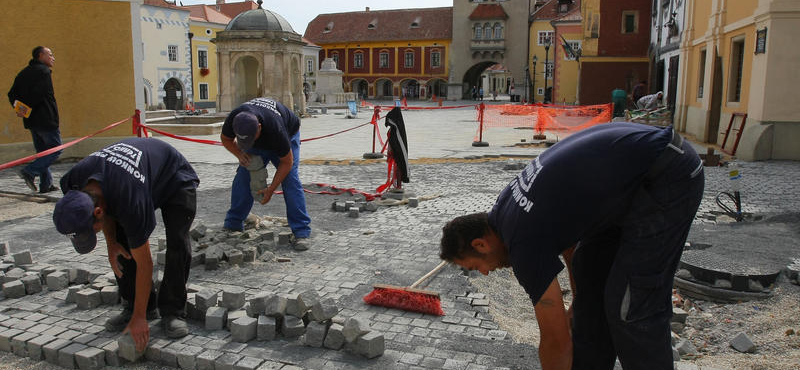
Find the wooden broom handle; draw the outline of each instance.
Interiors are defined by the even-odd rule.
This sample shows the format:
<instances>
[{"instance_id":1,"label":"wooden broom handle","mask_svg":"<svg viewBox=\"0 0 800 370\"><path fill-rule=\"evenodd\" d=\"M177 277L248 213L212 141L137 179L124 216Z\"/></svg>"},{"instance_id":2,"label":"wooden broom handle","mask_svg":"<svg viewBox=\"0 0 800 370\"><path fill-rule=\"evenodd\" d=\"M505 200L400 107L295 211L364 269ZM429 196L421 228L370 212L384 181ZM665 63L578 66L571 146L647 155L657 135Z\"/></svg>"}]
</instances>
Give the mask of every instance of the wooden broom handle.
<instances>
[{"instance_id":1,"label":"wooden broom handle","mask_svg":"<svg viewBox=\"0 0 800 370\"><path fill-rule=\"evenodd\" d=\"M442 262L433 269L419 279L410 286L408 287L414 289L415 288L428 278L435 274L440 270L446 265L448 261L444 260Z\"/></svg>"}]
</instances>

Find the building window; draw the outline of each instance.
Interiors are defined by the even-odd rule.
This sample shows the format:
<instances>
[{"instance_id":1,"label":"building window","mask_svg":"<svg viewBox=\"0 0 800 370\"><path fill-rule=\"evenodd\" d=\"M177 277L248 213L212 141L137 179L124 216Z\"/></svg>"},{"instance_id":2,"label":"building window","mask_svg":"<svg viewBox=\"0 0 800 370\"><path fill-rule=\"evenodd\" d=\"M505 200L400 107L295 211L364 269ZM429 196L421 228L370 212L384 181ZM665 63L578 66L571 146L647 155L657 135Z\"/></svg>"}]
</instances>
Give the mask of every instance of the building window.
<instances>
[{"instance_id":1,"label":"building window","mask_svg":"<svg viewBox=\"0 0 800 370\"><path fill-rule=\"evenodd\" d=\"M406 51L404 54L404 67L407 68L412 68L414 65L414 52L412 51Z\"/></svg>"},{"instance_id":2,"label":"building window","mask_svg":"<svg viewBox=\"0 0 800 370\"><path fill-rule=\"evenodd\" d=\"M497 23L494 26L494 38L497 39L503 39L502 31L502 27L501 24Z\"/></svg>"},{"instance_id":3,"label":"building window","mask_svg":"<svg viewBox=\"0 0 800 370\"><path fill-rule=\"evenodd\" d=\"M198 67L201 68L208 68L208 54L207 50L198 50Z\"/></svg>"},{"instance_id":4,"label":"building window","mask_svg":"<svg viewBox=\"0 0 800 370\"><path fill-rule=\"evenodd\" d=\"M487 24L484 24L484 38L487 39L491 39L492 37L492 28L490 24L489 23L485 23Z\"/></svg>"},{"instance_id":5,"label":"building window","mask_svg":"<svg viewBox=\"0 0 800 370\"><path fill-rule=\"evenodd\" d=\"M208 84L206 83L200 83L199 86L199 90L200 100L207 100L209 99L209 95Z\"/></svg>"},{"instance_id":6,"label":"building window","mask_svg":"<svg viewBox=\"0 0 800 370\"><path fill-rule=\"evenodd\" d=\"M379 55L379 68L389 68L389 53L387 52L381 52Z\"/></svg>"},{"instance_id":7,"label":"building window","mask_svg":"<svg viewBox=\"0 0 800 370\"><path fill-rule=\"evenodd\" d=\"M158 23L157 21L156 26L157 29L162 29L162 23Z\"/></svg>"},{"instance_id":8,"label":"building window","mask_svg":"<svg viewBox=\"0 0 800 370\"><path fill-rule=\"evenodd\" d=\"M539 95L544 95L544 88L537 88L536 94Z\"/></svg>"},{"instance_id":9,"label":"building window","mask_svg":"<svg viewBox=\"0 0 800 370\"><path fill-rule=\"evenodd\" d=\"M567 60L576 60L576 57L579 52L581 48L581 42L579 41L567 41L567 44L571 50L572 55L565 47L565 55L564 59Z\"/></svg>"},{"instance_id":10,"label":"building window","mask_svg":"<svg viewBox=\"0 0 800 370\"><path fill-rule=\"evenodd\" d=\"M438 50L436 51L432 51L431 54L431 67L440 67L441 65L441 54Z\"/></svg>"},{"instance_id":11,"label":"building window","mask_svg":"<svg viewBox=\"0 0 800 370\"><path fill-rule=\"evenodd\" d=\"M706 61L707 53L704 48L700 53L700 65L698 71L699 75L698 84L697 96L698 100L702 99L704 95L704 89Z\"/></svg>"},{"instance_id":12,"label":"building window","mask_svg":"<svg viewBox=\"0 0 800 370\"><path fill-rule=\"evenodd\" d=\"M363 54L362 52L358 52L354 54L354 67L357 68L363 68Z\"/></svg>"},{"instance_id":13,"label":"building window","mask_svg":"<svg viewBox=\"0 0 800 370\"><path fill-rule=\"evenodd\" d=\"M622 16L622 28L621 32L624 34L638 33L638 11L623 11Z\"/></svg>"},{"instance_id":14,"label":"building window","mask_svg":"<svg viewBox=\"0 0 800 370\"><path fill-rule=\"evenodd\" d=\"M475 25L475 31L474 38L477 39L481 39L482 37L482 26L480 25Z\"/></svg>"},{"instance_id":15,"label":"building window","mask_svg":"<svg viewBox=\"0 0 800 370\"><path fill-rule=\"evenodd\" d=\"M538 34L538 40L537 45L541 45L540 46L552 43L554 35L554 31L539 31Z\"/></svg>"},{"instance_id":16,"label":"building window","mask_svg":"<svg viewBox=\"0 0 800 370\"><path fill-rule=\"evenodd\" d=\"M312 59L307 59L306 71L309 75L310 74L314 72L314 60Z\"/></svg>"},{"instance_id":17,"label":"building window","mask_svg":"<svg viewBox=\"0 0 800 370\"><path fill-rule=\"evenodd\" d=\"M729 83L728 84L728 102L739 102L741 99L742 82L744 49L744 38L742 37L732 41L731 54Z\"/></svg>"},{"instance_id":18,"label":"building window","mask_svg":"<svg viewBox=\"0 0 800 370\"><path fill-rule=\"evenodd\" d=\"M178 60L178 50L177 52L178 47L175 45L169 45L168 48L168 60L171 62L177 62Z\"/></svg>"}]
</instances>

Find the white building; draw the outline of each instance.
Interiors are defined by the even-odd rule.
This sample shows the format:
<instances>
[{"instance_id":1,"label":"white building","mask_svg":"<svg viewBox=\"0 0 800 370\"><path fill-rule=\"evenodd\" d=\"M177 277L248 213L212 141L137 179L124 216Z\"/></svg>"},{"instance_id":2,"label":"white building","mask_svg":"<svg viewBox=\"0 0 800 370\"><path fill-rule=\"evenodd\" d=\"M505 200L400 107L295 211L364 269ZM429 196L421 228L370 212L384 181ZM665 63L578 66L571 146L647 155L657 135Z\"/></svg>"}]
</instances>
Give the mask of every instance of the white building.
<instances>
[{"instance_id":1,"label":"white building","mask_svg":"<svg viewBox=\"0 0 800 370\"><path fill-rule=\"evenodd\" d=\"M316 90L316 78L318 74L320 64L319 57L321 49L323 48L304 38L302 40L307 44L302 48L303 52L303 90L306 95L306 101L313 101Z\"/></svg>"},{"instance_id":2,"label":"white building","mask_svg":"<svg viewBox=\"0 0 800 370\"><path fill-rule=\"evenodd\" d=\"M661 90L664 94L663 102L674 113L678 91L680 91L680 72L685 62L680 60L680 41L685 28L685 0L654 0L651 9L651 38L649 51L651 64L650 79L648 87L650 94Z\"/></svg>"},{"instance_id":3,"label":"white building","mask_svg":"<svg viewBox=\"0 0 800 370\"><path fill-rule=\"evenodd\" d=\"M190 10L173 5L163 0L145 0L140 8L141 16L140 20L142 37L143 51L142 71L146 106L150 109L184 109L186 103L192 101L191 57L190 42L188 36L190 24L189 19Z\"/></svg>"}]
</instances>

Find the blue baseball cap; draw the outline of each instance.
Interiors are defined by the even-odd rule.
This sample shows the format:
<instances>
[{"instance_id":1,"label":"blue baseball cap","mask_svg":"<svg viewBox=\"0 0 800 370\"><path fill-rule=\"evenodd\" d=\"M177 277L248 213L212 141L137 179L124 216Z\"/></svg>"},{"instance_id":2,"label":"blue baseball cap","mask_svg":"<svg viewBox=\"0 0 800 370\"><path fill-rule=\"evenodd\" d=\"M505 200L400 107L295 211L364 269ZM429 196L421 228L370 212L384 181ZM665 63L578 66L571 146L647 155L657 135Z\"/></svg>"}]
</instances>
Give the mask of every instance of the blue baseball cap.
<instances>
[{"instance_id":1,"label":"blue baseball cap","mask_svg":"<svg viewBox=\"0 0 800 370\"><path fill-rule=\"evenodd\" d=\"M94 203L91 197L87 193L77 190L70 190L56 203L53 215L53 221L58 232L67 235L70 239L76 251L81 254L85 254L90 252L95 248L97 240L93 226L94 220Z\"/></svg>"},{"instance_id":2,"label":"blue baseball cap","mask_svg":"<svg viewBox=\"0 0 800 370\"><path fill-rule=\"evenodd\" d=\"M249 150L253 146L258 130L260 124L257 117L253 114L248 112L240 112L234 117L232 122L237 144L243 151Z\"/></svg>"}]
</instances>

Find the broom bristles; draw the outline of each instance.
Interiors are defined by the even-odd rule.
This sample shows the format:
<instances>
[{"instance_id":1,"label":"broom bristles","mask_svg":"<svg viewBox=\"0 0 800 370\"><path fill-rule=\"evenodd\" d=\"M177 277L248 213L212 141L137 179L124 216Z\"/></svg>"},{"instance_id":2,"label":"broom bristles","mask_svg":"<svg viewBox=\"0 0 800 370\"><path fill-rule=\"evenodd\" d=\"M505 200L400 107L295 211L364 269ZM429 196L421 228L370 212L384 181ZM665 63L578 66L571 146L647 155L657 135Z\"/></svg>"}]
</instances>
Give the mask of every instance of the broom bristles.
<instances>
[{"instance_id":1,"label":"broom bristles","mask_svg":"<svg viewBox=\"0 0 800 370\"><path fill-rule=\"evenodd\" d=\"M367 304L410 311L441 316L444 315L439 297L435 295L401 289L396 289L384 287L375 287L373 291L362 298Z\"/></svg>"}]
</instances>

